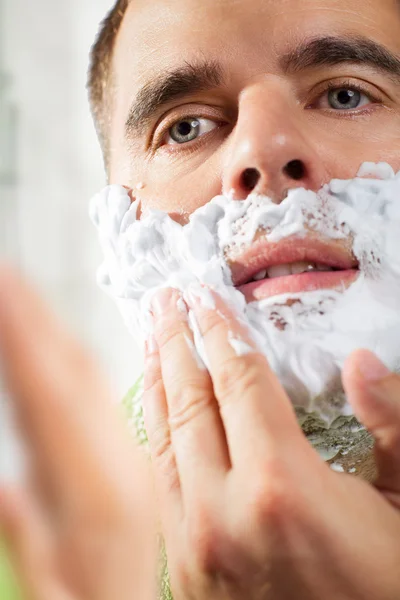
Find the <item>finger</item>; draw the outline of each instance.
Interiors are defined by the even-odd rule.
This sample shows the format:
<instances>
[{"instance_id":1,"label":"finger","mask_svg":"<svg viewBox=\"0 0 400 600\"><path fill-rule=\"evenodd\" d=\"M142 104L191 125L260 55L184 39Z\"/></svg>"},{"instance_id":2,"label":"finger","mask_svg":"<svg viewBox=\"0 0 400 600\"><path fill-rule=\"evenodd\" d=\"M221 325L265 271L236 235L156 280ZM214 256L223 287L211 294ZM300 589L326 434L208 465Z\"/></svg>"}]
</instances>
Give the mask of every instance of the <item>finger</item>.
<instances>
[{"instance_id":1,"label":"finger","mask_svg":"<svg viewBox=\"0 0 400 600\"><path fill-rule=\"evenodd\" d=\"M55 557L52 552L52 546L51 537L44 519L37 505L23 492L19 490L1 489L0 494L0 524L13 560L17 578L27 600L72 600L72 596L66 589L56 573L55 562Z\"/></svg>"},{"instance_id":2,"label":"finger","mask_svg":"<svg viewBox=\"0 0 400 600\"><path fill-rule=\"evenodd\" d=\"M345 364L342 377L345 391L357 417L375 438L375 451L378 473L377 486L387 491L400 495L400 380L399 376L389 371L386 367L374 354L367 350L358 350L351 355Z\"/></svg>"},{"instance_id":3,"label":"finger","mask_svg":"<svg viewBox=\"0 0 400 600\"><path fill-rule=\"evenodd\" d=\"M298 452L307 446L298 426L293 408L287 396L264 356L258 350L250 335L246 325L239 321L234 309L230 307L213 291L203 288L199 294L191 290L188 300L195 313L203 339L215 392L219 402L233 464L241 464L245 467L256 457L282 456L290 451L291 456L296 446ZM204 303L205 294L209 297Z\"/></svg>"},{"instance_id":4,"label":"finger","mask_svg":"<svg viewBox=\"0 0 400 600\"><path fill-rule=\"evenodd\" d=\"M160 359L154 335L146 344L144 372L144 382L143 405L144 417L149 444L158 496L163 527L166 537L169 538L169 532L176 533L182 518L183 512L180 480L174 450L172 446L171 435L168 420L168 410L164 387L162 379Z\"/></svg>"},{"instance_id":5,"label":"finger","mask_svg":"<svg viewBox=\"0 0 400 600\"><path fill-rule=\"evenodd\" d=\"M159 348L162 376L168 407L168 416L172 442L176 458L184 499L190 496L198 496L200 489L204 492L211 480L216 481L219 475L226 473L231 466L226 441L217 403L215 399L211 379L207 371L201 363L193 344L193 335L189 325L187 308L178 290L160 290L153 302L153 308L155 315L155 337Z\"/></svg>"},{"instance_id":6,"label":"finger","mask_svg":"<svg viewBox=\"0 0 400 600\"><path fill-rule=\"evenodd\" d=\"M50 491L49 497L57 497L61 506L89 513L95 510L109 514L124 502L127 511L131 511L134 494L132 472L140 472L140 459L132 453L127 434L111 401L107 385L102 379L92 361L61 327L32 290L15 272L3 267L0 271L0 349L3 361L5 379L15 403L17 415L37 469L42 472L44 480Z\"/></svg>"}]
</instances>

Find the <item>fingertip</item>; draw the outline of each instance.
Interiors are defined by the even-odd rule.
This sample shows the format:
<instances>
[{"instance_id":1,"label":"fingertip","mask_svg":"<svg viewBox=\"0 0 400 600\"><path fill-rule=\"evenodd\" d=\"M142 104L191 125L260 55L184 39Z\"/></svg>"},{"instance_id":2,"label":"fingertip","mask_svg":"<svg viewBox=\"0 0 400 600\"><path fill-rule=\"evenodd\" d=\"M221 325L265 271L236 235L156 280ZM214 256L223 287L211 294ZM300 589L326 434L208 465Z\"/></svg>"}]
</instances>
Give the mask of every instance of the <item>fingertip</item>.
<instances>
[{"instance_id":1,"label":"fingertip","mask_svg":"<svg viewBox=\"0 0 400 600\"><path fill-rule=\"evenodd\" d=\"M364 355L370 351L363 349L358 349L350 354L345 361L342 371L342 380L345 388L348 383L358 379L359 377L359 366L363 361Z\"/></svg>"},{"instance_id":2,"label":"fingertip","mask_svg":"<svg viewBox=\"0 0 400 600\"><path fill-rule=\"evenodd\" d=\"M343 369L342 378L347 400L351 405L358 420L374 435L379 430L384 430L391 426L393 419L398 420L395 416L398 412L392 400L398 398L399 387L398 376L393 374L372 351L361 349L352 353L348 358Z\"/></svg>"},{"instance_id":3,"label":"fingertip","mask_svg":"<svg viewBox=\"0 0 400 600\"><path fill-rule=\"evenodd\" d=\"M349 356L344 365L342 373L343 382L344 386L351 384L356 384L360 386L364 386L380 381L393 374L380 359L372 352L366 349L360 349L355 351Z\"/></svg>"},{"instance_id":4,"label":"fingertip","mask_svg":"<svg viewBox=\"0 0 400 600\"><path fill-rule=\"evenodd\" d=\"M366 389L366 382L362 374L361 366L366 364L370 358L371 352L365 349L358 349L349 355L344 364L342 371L342 381L347 400L350 404L358 420L366 426L368 419L368 400L370 399Z\"/></svg>"}]
</instances>

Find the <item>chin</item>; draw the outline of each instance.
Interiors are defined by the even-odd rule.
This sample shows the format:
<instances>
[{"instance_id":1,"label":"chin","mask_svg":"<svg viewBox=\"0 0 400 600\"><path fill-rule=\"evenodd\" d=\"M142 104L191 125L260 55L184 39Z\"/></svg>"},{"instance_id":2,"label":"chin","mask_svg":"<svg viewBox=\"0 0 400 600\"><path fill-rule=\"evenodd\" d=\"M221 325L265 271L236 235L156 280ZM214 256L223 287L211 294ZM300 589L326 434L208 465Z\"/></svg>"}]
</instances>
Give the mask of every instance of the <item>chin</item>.
<instances>
[{"instance_id":1,"label":"chin","mask_svg":"<svg viewBox=\"0 0 400 600\"><path fill-rule=\"evenodd\" d=\"M92 219L99 231L105 259L98 273L98 284L116 300L128 329L136 339L148 337L152 327L150 308L152 296L161 287L175 287L184 293L188 285L211 285L224 299L233 304L242 321L246 322L259 349L266 357L291 400L305 434L326 458L348 451L363 440L366 433L356 421L342 388L341 370L346 359L355 349L364 348L371 350L392 370L398 370L400 354L400 174L381 167L375 171L368 165L367 177L344 181L334 180L317 193L296 188L278 205L268 198L252 195L240 202L221 195L192 213L189 224L180 225L160 211L149 211L145 217L138 218L138 207L122 186L110 186L95 198L91 205ZM192 323L195 346L205 366L208 362L196 325Z\"/></svg>"}]
</instances>

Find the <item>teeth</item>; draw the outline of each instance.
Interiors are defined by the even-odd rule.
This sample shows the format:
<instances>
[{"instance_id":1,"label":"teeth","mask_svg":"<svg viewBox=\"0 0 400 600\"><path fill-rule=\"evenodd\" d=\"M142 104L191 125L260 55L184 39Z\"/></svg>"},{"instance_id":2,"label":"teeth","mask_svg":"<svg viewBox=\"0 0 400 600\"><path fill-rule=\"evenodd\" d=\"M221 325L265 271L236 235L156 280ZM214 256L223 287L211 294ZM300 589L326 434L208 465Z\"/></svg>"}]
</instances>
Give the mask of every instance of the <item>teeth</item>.
<instances>
[{"instance_id":1,"label":"teeth","mask_svg":"<svg viewBox=\"0 0 400 600\"><path fill-rule=\"evenodd\" d=\"M265 279L267 276L267 269L261 271L252 278L257 281L260 280Z\"/></svg>"},{"instance_id":2,"label":"teeth","mask_svg":"<svg viewBox=\"0 0 400 600\"><path fill-rule=\"evenodd\" d=\"M270 278L274 278L282 276L290 275L292 273L291 269L291 265L287 264L286 265L282 264L283 265L278 265L270 267L267 271L268 273L268 277Z\"/></svg>"},{"instance_id":3,"label":"teeth","mask_svg":"<svg viewBox=\"0 0 400 600\"><path fill-rule=\"evenodd\" d=\"M317 267L315 263L305 262L297 262L290 265L292 274L299 274L305 272L317 270Z\"/></svg>"},{"instance_id":4,"label":"teeth","mask_svg":"<svg viewBox=\"0 0 400 600\"><path fill-rule=\"evenodd\" d=\"M285 276L293 274L300 274L305 272L320 271L333 271L333 268L325 265L303 261L299 261L291 264L284 264L272 266L265 270L261 271L254 276L253 280L257 281L267 278L273 278Z\"/></svg>"}]
</instances>

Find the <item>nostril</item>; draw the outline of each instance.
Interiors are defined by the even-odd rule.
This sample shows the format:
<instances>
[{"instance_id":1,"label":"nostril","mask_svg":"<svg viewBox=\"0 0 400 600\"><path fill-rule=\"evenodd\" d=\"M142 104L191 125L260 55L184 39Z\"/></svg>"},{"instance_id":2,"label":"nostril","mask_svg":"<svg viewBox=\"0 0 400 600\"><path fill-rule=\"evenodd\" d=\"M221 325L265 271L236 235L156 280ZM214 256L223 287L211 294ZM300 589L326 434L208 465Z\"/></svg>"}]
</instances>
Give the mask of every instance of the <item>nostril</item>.
<instances>
[{"instance_id":1,"label":"nostril","mask_svg":"<svg viewBox=\"0 0 400 600\"><path fill-rule=\"evenodd\" d=\"M257 169L253 168L246 168L242 174L241 179L241 185L248 191L253 191L259 181L261 177L260 173Z\"/></svg>"},{"instance_id":2,"label":"nostril","mask_svg":"<svg viewBox=\"0 0 400 600\"><path fill-rule=\"evenodd\" d=\"M290 178L297 181L302 179L305 177L306 171L304 163L300 160L291 160L284 168L284 173Z\"/></svg>"}]
</instances>

